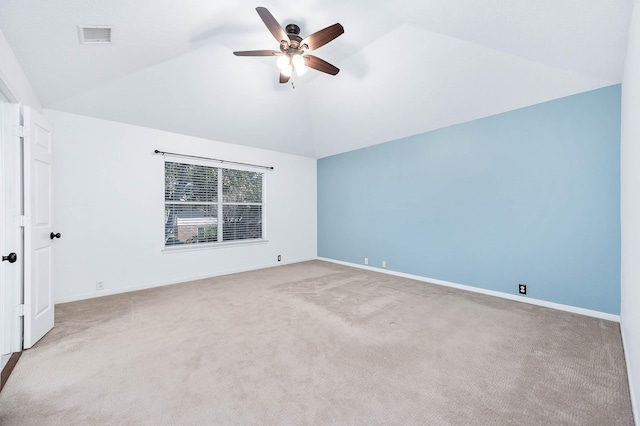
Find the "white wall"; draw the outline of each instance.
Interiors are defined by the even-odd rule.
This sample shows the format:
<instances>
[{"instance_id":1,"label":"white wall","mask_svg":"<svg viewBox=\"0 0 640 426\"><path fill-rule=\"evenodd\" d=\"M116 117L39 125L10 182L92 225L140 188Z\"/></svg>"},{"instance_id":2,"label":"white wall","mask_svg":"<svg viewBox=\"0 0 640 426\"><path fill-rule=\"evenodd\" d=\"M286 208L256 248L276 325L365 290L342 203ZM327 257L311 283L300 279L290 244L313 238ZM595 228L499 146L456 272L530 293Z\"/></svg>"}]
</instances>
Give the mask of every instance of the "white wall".
<instances>
[{"instance_id":1,"label":"white wall","mask_svg":"<svg viewBox=\"0 0 640 426\"><path fill-rule=\"evenodd\" d=\"M55 241L56 253L54 272L56 303L172 283L315 258L317 254L316 195L316 159L309 158L206 140L162 131L49 110L44 113L54 124L54 224L63 237ZM162 156L153 154L154 149L256 164L272 165L275 170L267 172L266 213L268 244L218 248L167 254L162 252L164 240L164 164ZM105 282L105 291L95 291L98 279ZM282 255L282 262L277 263L277 255Z\"/></svg>"},{"instance_id":2,"label":"white wall","mask_svg":"<svg viewBox=\"0 0 640 426\"><path fill-rule=\"evenodd\" d=\"M4 84L9 90L15 99L10 100L40 111L42 108L39 100L21 66L17 60L13 51L4 36L0 29L0 84Z\"/></svg>"},{"instance_id":3,"label":"white wall","mask_svg":"<svg viewBox=\"0 0 640 426\"><path fill-rule=\"evenodd\" d=\"M639 412L640 408L640 118L640 3L636 0L630 28L626 63L622 89L622 131L621 154L621 230L622 236L621 245L621 325L625 346L629 376L636 419L636 423L640 424Z\"/></svg>"}]
</instances>

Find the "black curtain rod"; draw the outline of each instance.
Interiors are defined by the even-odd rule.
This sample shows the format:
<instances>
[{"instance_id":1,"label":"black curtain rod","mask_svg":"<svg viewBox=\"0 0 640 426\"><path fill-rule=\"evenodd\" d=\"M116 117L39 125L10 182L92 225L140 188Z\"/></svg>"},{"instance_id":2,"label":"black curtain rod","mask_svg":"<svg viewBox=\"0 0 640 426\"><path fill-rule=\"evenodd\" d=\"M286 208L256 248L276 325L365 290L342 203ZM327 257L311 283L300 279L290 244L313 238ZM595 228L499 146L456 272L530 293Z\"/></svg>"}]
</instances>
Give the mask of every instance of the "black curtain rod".
<instances>
[{"instance_id":1,"label":"black curtain rod","mask_svg":"<svg viewBox=\"0 0 640 426\"><path fill-rule=\"evenodd\" d=\"M270 166L257 165L248 163L237 162L211 158L191 155L174 153L161 151L156 149L154 152L156 154L160 154L164 155L166 154L181 157L209 160L216 161L222 163L227 163L231 164L262 168L270 170L274 170L274 167Z\"/></svg>"}]
</instances>

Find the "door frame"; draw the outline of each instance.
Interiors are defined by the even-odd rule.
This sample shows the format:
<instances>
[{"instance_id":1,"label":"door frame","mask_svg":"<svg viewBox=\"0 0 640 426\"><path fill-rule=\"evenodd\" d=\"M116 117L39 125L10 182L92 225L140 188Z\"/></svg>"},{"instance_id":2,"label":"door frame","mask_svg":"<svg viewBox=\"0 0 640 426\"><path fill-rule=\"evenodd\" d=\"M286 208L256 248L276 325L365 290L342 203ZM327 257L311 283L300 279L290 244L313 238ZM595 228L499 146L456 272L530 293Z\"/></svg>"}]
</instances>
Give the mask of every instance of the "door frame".
<instances>
[{"instance_id":1,"label":"door frame","mask_svg":"<svg viewBox=\"0 0 640 426\"><path fill-rule=\"evenodd\" d=\"M23 166L22 155L23 150L22 139L15 130L21 125L22 117L22 111L19 102L2 80L0 74L0 100L4 103L0 111L4 116L0 124L0 130L2 134L0 138L0 149L3 163L11 167L2 167L0 179L0 187L3 191L3 200L0 209L0 223L4 229L2 233L3 239L0 243L0 249L5 256L4 251L14 251L17 255L18 261L11 265L12 271L8 273L9 264L2 265L2 278L0 282L0 295L2 295L2 317L0 321L3 337L1 353L8 349L9 353L18 353L22 351L23 333L23 320L18 309L23 304L24 290L24 229L21 225L21 220L24 210L24 183L22 173ZM5 185L11 185L10 198L5 198ZM12 211L8 212L5 203L9 204Z\"/></svg>"}]
</instances>

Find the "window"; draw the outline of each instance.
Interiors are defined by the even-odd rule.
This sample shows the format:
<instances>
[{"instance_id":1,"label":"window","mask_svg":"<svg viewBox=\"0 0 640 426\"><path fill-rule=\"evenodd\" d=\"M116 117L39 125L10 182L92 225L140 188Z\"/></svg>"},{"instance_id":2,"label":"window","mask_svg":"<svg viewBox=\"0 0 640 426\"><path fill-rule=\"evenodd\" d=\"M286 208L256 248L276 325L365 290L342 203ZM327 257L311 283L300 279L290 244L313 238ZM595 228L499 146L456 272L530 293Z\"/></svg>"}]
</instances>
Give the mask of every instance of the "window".
<instances>
[{"instance_id":1,"label":"window","mask_svg":"<svg viewBox=\"0 0 640 426\"><path fill-rule=\"evenodd\" d=\"M263 191L264 173L258 172L165 161L165 247L200 244L211 244L244 240L263 239Z\"/></svg>"}]
</instances>

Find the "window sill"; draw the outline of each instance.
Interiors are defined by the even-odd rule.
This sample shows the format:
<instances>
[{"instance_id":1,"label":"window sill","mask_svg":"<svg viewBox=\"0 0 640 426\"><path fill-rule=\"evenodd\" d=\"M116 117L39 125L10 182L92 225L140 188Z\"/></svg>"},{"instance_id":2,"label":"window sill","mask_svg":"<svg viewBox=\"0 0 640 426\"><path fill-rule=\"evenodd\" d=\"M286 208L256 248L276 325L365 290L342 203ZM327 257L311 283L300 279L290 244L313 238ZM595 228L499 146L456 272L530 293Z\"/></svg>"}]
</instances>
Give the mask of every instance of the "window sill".
<instances>
[{"instance_id":1,"label":"window sill","mask_svg":"<svg viewBox=\"0 0 640 426\"><path fill-rule=\"evenodd\" d=\"M268 243L268 239L254 239L252 240L235 241L216 243L207 243L166 247L161 250L163 254L181 253L191 251L199 251L204 250L248 246Z\"/></svg>"}]
</instances>

